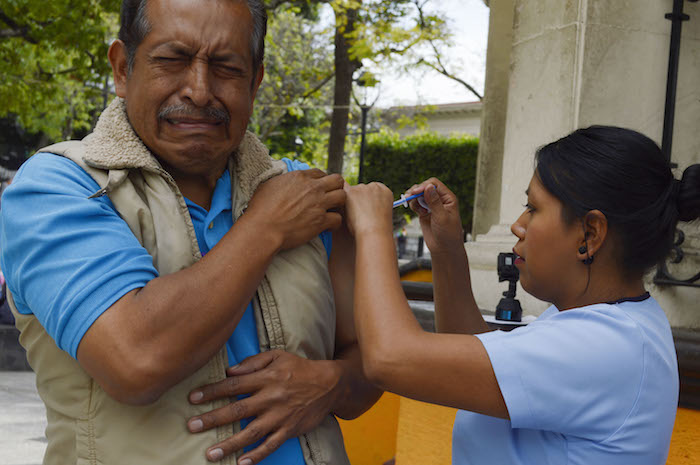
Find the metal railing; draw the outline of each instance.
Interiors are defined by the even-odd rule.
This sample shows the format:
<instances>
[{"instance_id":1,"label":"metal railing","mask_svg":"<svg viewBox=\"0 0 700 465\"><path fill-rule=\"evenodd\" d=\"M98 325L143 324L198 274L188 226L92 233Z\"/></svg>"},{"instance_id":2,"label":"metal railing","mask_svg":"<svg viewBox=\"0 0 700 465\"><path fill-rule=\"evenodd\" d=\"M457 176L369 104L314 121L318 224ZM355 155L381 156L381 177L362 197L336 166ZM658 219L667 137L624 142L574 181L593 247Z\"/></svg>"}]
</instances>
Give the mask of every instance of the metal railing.
<instances>
[{"instance_id":1,"label":"metal railing","mask_svg":"<svg viewBox=\"0 0 700 465\"><path fill-rule=\"evenodd\" d=\"M673 0L673 12L666 14L665 18L672 22L667 84L662 145L662 151L670 162L671 158L678 75L682 24L691 18L683 12L685 0ZM669 259L658 267L654 280L655 284L681 286L700 287L700 272L686 279L678 278L669 270L669 266L680 264L688 254L682 247L685 241L685 235L682 230L677 229L671 255ZM677 168L677 164L671 163L672 168ZM695 3L699 0L687 0Z\"/></svg>"}]
</instances>

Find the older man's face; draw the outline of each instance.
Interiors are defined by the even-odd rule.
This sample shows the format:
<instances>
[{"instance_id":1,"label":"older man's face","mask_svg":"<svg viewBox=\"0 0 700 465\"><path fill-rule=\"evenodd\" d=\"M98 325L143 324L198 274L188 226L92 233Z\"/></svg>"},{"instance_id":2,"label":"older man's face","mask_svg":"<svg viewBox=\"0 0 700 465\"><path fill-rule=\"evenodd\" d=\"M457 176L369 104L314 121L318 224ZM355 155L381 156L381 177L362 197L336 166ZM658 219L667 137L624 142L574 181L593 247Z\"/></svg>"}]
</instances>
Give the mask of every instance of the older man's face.
<instances>
[{"instance_id":1,"label":"older man's face","mask_svg":"<svg viewBox=\"0 0 700 465\"><path fill-rule=\"evenodd\" d=\"M126 99L128 117L137 134L174 176L205 176L215 171L221 173L228 157L238 146L244 134L251 114L256 91L262 76L262 70L254 77L250 43L252 28L252 18L245 1L219 0L148 0L147 15L152 28L137 49L133 69L121 84L115 71L116 93ZM115 61L110 50L110 59L113 65Z\"/></svg>"}]
</instances>

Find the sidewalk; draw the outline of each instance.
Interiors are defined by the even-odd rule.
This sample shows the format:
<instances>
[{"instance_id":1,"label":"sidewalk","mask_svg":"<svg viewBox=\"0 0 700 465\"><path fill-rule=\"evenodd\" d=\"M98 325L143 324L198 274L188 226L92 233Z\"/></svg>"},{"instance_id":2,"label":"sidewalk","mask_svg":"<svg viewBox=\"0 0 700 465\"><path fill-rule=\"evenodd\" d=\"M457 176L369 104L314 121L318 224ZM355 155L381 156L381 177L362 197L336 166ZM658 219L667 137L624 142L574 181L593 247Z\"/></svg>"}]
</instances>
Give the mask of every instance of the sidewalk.
<instances>
[{"instance_id":1,"label":"sidewalk","mask_svg":"<svg viewBox=\"0 0 700 465\"><path fill-rule=\"evenodd\" d=\"M46 425L45 410L36 390L34 373L29 371L20 372L0 371L0 465L41 465L46 444L44 433Z\"/></svg>"}]
</instances>

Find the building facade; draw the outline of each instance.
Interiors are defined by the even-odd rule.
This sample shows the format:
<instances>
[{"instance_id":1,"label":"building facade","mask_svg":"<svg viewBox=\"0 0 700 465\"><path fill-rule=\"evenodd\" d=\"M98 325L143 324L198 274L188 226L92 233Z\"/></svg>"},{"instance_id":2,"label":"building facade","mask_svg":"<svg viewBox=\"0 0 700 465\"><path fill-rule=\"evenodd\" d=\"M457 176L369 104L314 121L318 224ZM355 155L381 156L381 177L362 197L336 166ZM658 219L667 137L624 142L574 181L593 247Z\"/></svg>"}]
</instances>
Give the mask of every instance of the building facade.
<instances>
[{"instance_id":1,"label":"building facade","mask_svg":"<svg viewBox=\"0 0 700 465\"><path fill-rule=\"evenodd\" d=\"M526 189L534 168L534 153L538 147L580 128L596 124L616 125L641 131L661 145L664 125L673 15L666 17L680 3L689 19L681 22L675 118L671 159L678 165L676 176L688 165L700 162L700 140L697 136L700 112L700 3L678 0L489 0L491 10L484 104L481 131L473 232L476 240L467 244L475 293L481 309L493 310L505 289L497 280L496 261L497 253L510 251L516 242L508 227L521 214ZM676 328L700 328L700 288L681 285L662 284L650 274L647 287L666 311L672 326ZM697 224L684 227L683 260L677 264L668 264L669 272L680 282L700 272L700 228ZM548 305L518 290L525 314L539 315Z\"/></svg>"}]
</instances>

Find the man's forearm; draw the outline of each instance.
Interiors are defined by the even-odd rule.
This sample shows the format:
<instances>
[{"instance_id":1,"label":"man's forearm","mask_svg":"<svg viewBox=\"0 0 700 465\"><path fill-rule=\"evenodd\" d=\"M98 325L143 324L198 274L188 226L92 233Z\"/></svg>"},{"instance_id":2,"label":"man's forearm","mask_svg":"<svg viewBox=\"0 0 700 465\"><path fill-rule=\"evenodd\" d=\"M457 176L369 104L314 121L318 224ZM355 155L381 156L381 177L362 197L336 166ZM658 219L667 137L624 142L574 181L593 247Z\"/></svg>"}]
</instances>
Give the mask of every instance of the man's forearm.
<instances>
[{"instance_id":1,"label":"man's forearm","mask_svg":"<svg viewBox=\"0 0 700 465\"><path fill-rule=\"evenodd\" d=\"M203 365L222 347L233 332L279 246L273 235L267 236L242 218L219 243L199 262L180 272L154 279L141 289L126 295L103 314L86 334L78 350L78 361L110 394L122 401L134 403L147 403Z\"/></svg>"},{"instance_id":2,"label":"man's forearm","mask_svg":"<svg viewBox=\"0 0 700 465\"><path fill-rule=\"evenodd\" d=\"M259 185L245 213L205 257L187 269L154 279L138 291L132 291L107 310L87 332L78 349L78 361L110 395L125 402L144 403L154 400L166 390L205 364L225 343L236 327L271 261L278 251L298 247L327 229L337 228L343 219L334 210L344 205L343 178L337 175L328 175L318 170L294 171L278 176Z\"/></svg>"}]
</instances>

